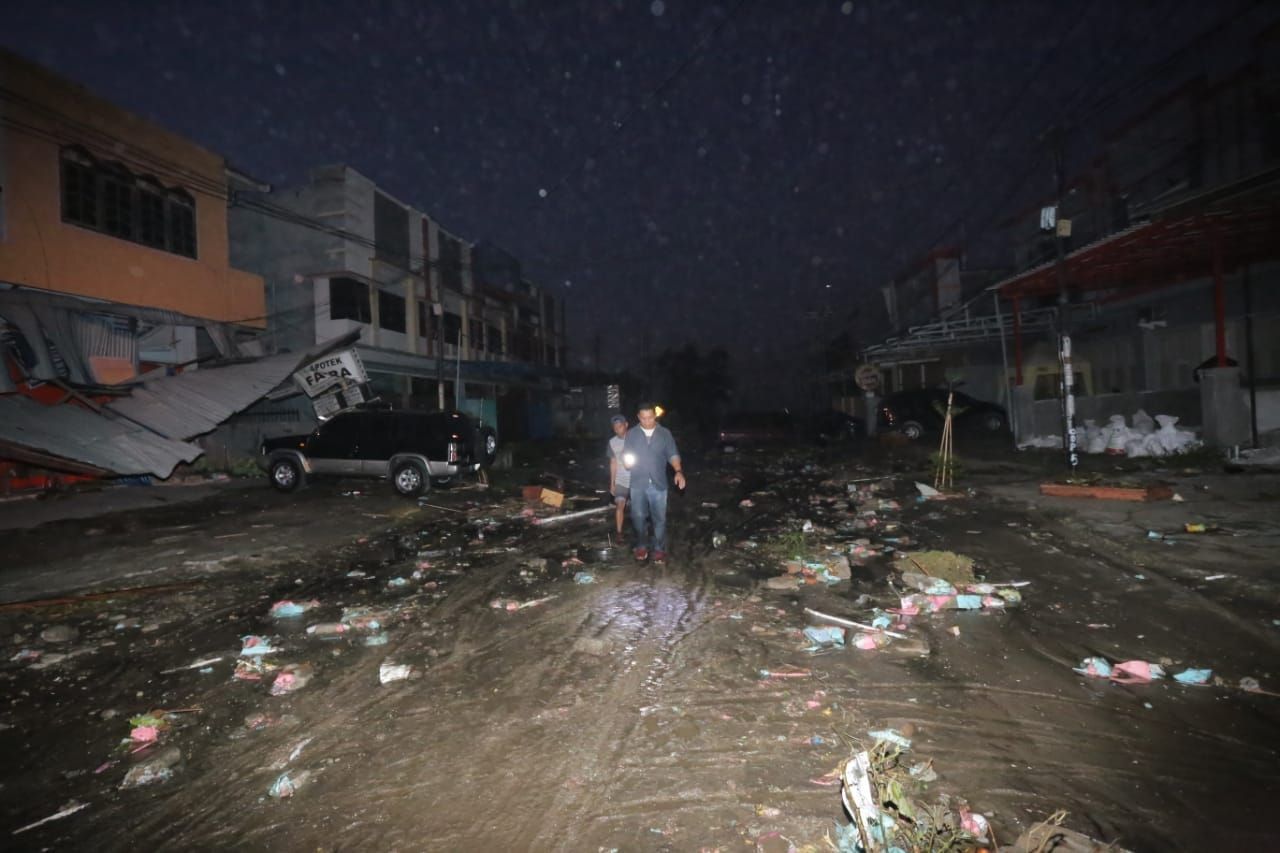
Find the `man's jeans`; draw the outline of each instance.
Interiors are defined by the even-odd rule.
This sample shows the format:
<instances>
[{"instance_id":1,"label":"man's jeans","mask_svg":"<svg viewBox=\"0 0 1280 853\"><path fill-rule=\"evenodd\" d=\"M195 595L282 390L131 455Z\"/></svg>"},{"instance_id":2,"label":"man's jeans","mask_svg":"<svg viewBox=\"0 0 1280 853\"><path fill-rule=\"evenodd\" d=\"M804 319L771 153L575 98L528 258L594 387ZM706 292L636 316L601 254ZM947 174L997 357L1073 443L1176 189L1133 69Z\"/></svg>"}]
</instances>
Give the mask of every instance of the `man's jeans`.
<instances>
[{"instance_id":1,"label":"man's jeans","mask_svg":"<svg viewBox=\"0 0 1280 853\"><path fill-rule=\"evenodd\" d=\"M635 548L651 548L656 551L665 551L666 517L668 490L660 489L651 484L644 488L631 490L631 519L635 534ZM648 523L651 517L653 524L653 537L649 538Z\"/></svg>"}]
</instances>

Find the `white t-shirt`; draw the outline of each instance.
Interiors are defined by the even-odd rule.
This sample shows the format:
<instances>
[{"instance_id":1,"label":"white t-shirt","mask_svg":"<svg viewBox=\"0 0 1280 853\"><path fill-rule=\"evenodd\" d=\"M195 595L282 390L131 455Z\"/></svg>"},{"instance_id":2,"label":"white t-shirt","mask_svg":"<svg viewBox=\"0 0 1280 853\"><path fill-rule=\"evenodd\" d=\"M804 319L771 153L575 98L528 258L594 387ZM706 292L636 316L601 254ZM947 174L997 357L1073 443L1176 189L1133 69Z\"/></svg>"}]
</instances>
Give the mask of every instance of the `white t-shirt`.
<instances>
[{"instance_id":1,"label":"white t-shirt","mask_svg":"<svg viewBox=\"0 0 1280 853\"><path fill-rule=\"evenodd\" d=\"M629 487L630 479L630 472L625 466L623 460L623 451L625 444L624 438L615 435L609 439L609 449L613 459L616 461L616 466L615 485L621 487Z\"/></svg>"}]
</instances>

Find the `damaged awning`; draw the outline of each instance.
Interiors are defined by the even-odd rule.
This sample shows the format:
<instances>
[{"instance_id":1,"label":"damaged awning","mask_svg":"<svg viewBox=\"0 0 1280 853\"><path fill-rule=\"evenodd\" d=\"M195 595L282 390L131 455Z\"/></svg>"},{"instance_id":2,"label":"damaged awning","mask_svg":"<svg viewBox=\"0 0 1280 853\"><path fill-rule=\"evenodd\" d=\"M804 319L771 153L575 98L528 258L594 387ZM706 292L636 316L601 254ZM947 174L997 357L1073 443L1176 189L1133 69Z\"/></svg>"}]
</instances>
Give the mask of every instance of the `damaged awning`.
<instances>
[{"instance_id":1,"label":"damaged awning","mask_svg":"<svg viewBox=\"0 0 1280 853\"><path fill-rule=\"evenodd\" d=\"M250 362L197 370L143 381L132 387L130 396L107 404L107 410L169 439L186 440L209 432L233 415L248 407L290 378L297 369L330 352L352 344L359 336L359 330L324 342L305 352L275 355Z\"/></svg>"},{"instance_id":2,"label":"damaged awning","mask_svg":"<svg viewBox=\"0 0 1280 853\"><path fill-rule=\"evenodd\" d=\"M193 462L204 450L187 440L208 432L234 414L253 404L290 377L297 368L335 349L350 345L359 334L355 332L323 343L306 352L279 355L250 362L193 371L143 382L129 396L99 407L88 402L45 405L18 394L0 394L0 456L35 465L91 475L151 475L166 479L178 464Z\"/></svg>"},{"instance_id":3,"label":"damaged awning","mask_svg":"<svg viewBox=\"0 0 1280 853\"><path fill-rule=\"evenodd\" d=\"M192 462L204 452L194 445L161 437L141 426L72 404L45 405L19 395L2 395L0 399L0 456L36 465L56 468L89 475L153 475L163 478L169 476L178 464Z\"/></svg>"}]
</instances>

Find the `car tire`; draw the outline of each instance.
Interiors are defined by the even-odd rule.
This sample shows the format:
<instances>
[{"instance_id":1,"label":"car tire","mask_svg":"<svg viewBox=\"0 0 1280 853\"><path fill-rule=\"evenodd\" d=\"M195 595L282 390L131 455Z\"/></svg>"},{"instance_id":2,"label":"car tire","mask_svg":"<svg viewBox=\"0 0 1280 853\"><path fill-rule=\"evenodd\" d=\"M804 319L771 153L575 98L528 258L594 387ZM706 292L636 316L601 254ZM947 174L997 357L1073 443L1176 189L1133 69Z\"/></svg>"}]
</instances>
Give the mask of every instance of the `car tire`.
<instances>
[{"instance_id":1,"label":"car tire","mask_svg":"<svg viewBox=\"0 0 1280 853\"><path fill-rule=\"evenodd\" d=\"M994 412L990 412L983 416L982 425L987 431L994 432L1002 430L1005 426L1004 417L998 413Z\"/></svg>"},{"instance_id":2,"label":"car tire","mask_svg":"<svg viewBox=\"0 0 1280 853\"><path fill-rule=\"evenodd\" d=\"M407 497L418 497L430 489L430 479L421 464L411 459L397 464L392 473L392 484L398 494Z\"/></svg>"},{"instance_id":3,"label":"car tire","mask_svg":"<svg viewBox=\"0 0 1280 853\"><path fill-rule=\"evenodd\" d=\"M923 426L919 422L913 421L906 421L900 429L900 432L909 439L913 441L919 440L923 436L924 432Z\"/></svg>"},{"instance_id":4,"label":"car tire","mask_svg":"<svg viewBox=\"0 0 1280 853\"><path fill-rule=\"evenodd\" d=\"M272 486L278 491L286 493L292 492L305 485L305 474L298 462L294 459L286 457L272 461L269 470L269 478Z\"/></svg>"},{"instance_id":5,"label":"car tire","mask_svg":"<svg viewBox=\"0 0 1280 853\"><path fill-rule=\"evenodd\" d=\"M498 449L498 445L495 430L490 427L483 427L480 432L481 454L481 464L483 468L488 468L492 467L497 457Z\"/></svg>"}]
</instances>

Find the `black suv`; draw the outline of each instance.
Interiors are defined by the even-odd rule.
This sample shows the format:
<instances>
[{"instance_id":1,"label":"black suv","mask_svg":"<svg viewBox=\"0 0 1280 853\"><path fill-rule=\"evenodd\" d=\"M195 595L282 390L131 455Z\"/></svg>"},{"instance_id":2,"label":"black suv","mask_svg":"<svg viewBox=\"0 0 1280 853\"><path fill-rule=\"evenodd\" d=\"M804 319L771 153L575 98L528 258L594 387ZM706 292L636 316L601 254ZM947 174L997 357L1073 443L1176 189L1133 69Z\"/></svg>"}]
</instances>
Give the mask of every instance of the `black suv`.
<instances>
[{"instance_id":1,"label":"black suv","mask_svg":"<svg viewBox=\"0 0 1280 853\"><path fill-rule=\"evenodd\" d=\"M480 425L465 413L392 410L355 410L336 415L309 434L269 438L262 443L260 463L267 471L273 487L289 493L303 485L309 475L325 475L389 478L397 492L406 496L417 496L429 490L431 482L442 483L464 473L492 465L498 447L494 430Z\"/></svg>"}]
</instances>

